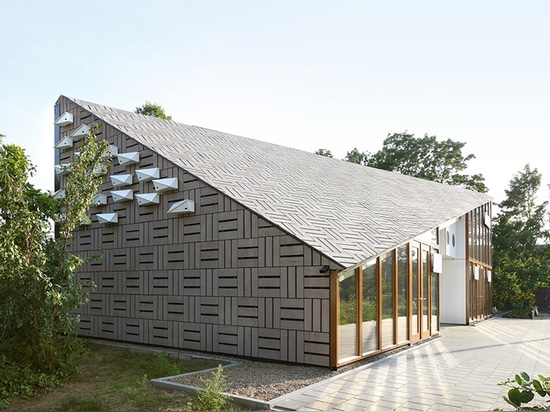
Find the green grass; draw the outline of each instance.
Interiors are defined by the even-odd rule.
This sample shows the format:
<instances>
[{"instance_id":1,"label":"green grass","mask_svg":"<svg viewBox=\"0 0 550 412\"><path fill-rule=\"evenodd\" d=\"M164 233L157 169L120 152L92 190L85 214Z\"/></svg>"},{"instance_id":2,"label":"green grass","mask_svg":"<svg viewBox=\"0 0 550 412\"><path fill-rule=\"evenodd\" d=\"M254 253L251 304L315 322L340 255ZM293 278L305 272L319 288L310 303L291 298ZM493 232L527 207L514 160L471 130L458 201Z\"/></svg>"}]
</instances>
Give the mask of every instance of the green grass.
<instances>
[{"instance_id":1,"label":"green grass","mask_svg":"<svg viewBox=\"0 0 550 412\"><path fill-rule=\"evenodd\" d=\"M220 362L201 358L178 359L171 357L165 352L136 352L129 349L103 345L90 344L90 349L78 357L79 372L60 387L40 396L26 399L12 398L6 410L45 411L114 411L159 410L182 411L192 410L196 396L181 391L161 389L152 385L149 380L157 378L217 367Z\"/></svg>"}]
</instances>

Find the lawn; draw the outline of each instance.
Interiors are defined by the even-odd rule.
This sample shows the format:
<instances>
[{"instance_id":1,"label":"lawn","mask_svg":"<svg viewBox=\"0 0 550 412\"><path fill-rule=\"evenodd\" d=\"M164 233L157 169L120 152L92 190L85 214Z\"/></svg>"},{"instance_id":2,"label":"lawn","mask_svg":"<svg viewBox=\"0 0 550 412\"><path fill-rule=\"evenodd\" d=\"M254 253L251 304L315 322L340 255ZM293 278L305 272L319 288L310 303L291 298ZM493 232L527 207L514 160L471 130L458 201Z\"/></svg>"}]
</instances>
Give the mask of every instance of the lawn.
<instances>
[{"instance_id":1,"label":"lawn","mask_svg":"<svg viewBox=\"0 0 550 412\"><path fill-rule=\"evenodd\" d=\"M198 358L179 359L169 356L164 352L137 352L130 349L101 344L90 344L89 350L79 356L79 373L62 386L40 396L26 399L13 398L5 411L19 410L34 411L115 411L158 410L183 411L194 410L193 403L195 396L182 391L161 389L150 384L149 379L169 376L216 367L219 362L210 359Z\"/></svg>"}]
</instances>

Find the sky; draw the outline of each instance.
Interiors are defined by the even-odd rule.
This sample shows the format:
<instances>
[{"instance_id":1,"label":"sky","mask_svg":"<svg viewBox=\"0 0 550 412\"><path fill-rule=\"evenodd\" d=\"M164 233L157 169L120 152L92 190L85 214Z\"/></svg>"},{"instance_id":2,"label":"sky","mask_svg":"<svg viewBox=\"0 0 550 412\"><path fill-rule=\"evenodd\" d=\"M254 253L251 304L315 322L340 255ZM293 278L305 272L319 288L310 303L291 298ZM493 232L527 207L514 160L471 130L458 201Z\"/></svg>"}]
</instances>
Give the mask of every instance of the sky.
<instances>
[{"instance_id":1,"label":"sky","mask_svg":"<svg viewBox=\"0 0 550 412\"><path fill-rule=\"evenodd\" d=\"M446 1L258 0L102 0L86 1L0 0L0 134L6 135L4 142L22 146L38 171L31 181L40 189L53 190L54 135L53 108L59 94L131 111L148 101L160 104L175 121L222 131L313 152L321 148L331 150L335 158L343 158L352 148L376 153L387 135L407 131L420 138L425 134L467 143L462 154L475 154L466 172L482 174L496 203L504 199L511 178L528 163L543 174L542 200L549 199L550 161L550 4L547 0L521 1L494 0L450 2Z\"/></svg>"}]
</instances>

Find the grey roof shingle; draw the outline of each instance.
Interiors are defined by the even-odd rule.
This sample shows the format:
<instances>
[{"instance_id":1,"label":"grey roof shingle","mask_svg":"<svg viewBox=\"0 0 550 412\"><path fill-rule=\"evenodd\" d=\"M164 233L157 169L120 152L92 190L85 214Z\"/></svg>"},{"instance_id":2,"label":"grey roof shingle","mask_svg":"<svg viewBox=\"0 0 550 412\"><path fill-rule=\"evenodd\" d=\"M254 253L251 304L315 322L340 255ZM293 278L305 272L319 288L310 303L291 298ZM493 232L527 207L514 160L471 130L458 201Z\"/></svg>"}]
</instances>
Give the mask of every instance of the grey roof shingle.
<instances>
[{"instance_id":1,"label":"grey roof shingle","mask_svg":"<svg viewBox=\"0 0 550 412\"><path fill-rule=\"evenodd\" d=\"M118 129L270 221L345 267L351 266L409 239L446 221L457 217L491 200L489 195L341 161L290 148L203 128L136 114L76 99L68 98L106 123Z\"/></svg>"}]
</instances>

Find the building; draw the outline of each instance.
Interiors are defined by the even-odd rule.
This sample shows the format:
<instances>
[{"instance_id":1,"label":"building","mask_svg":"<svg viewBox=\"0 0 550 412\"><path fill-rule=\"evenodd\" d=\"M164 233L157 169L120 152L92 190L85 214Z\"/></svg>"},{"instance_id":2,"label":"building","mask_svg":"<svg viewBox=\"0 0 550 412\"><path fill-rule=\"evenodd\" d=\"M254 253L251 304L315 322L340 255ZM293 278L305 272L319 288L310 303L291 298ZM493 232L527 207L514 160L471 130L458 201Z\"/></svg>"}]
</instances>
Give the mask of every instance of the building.
<instances>
[{"instance_id":1,"label":"building","mask_svg":"<svg viewBox=\"0 0 550 412\"><path fill-rule=\"evenodd\" d=\"M97 286L88 304L82 308L79 335L130 342L281 361L335 367L438 334L441 322L468 324L491 314L491 201L487 195L367 167L225 133L146 116L62 96L55 103L56 186L62 190L66 164L73 162L84 134L98 124L96 135L112 144L113 161L90 211L91 222L75 232L74 251L86 257L103 252L104 259L89 262L80 269L79 278L92 280Z\"/></svg>"}]
</instances>

